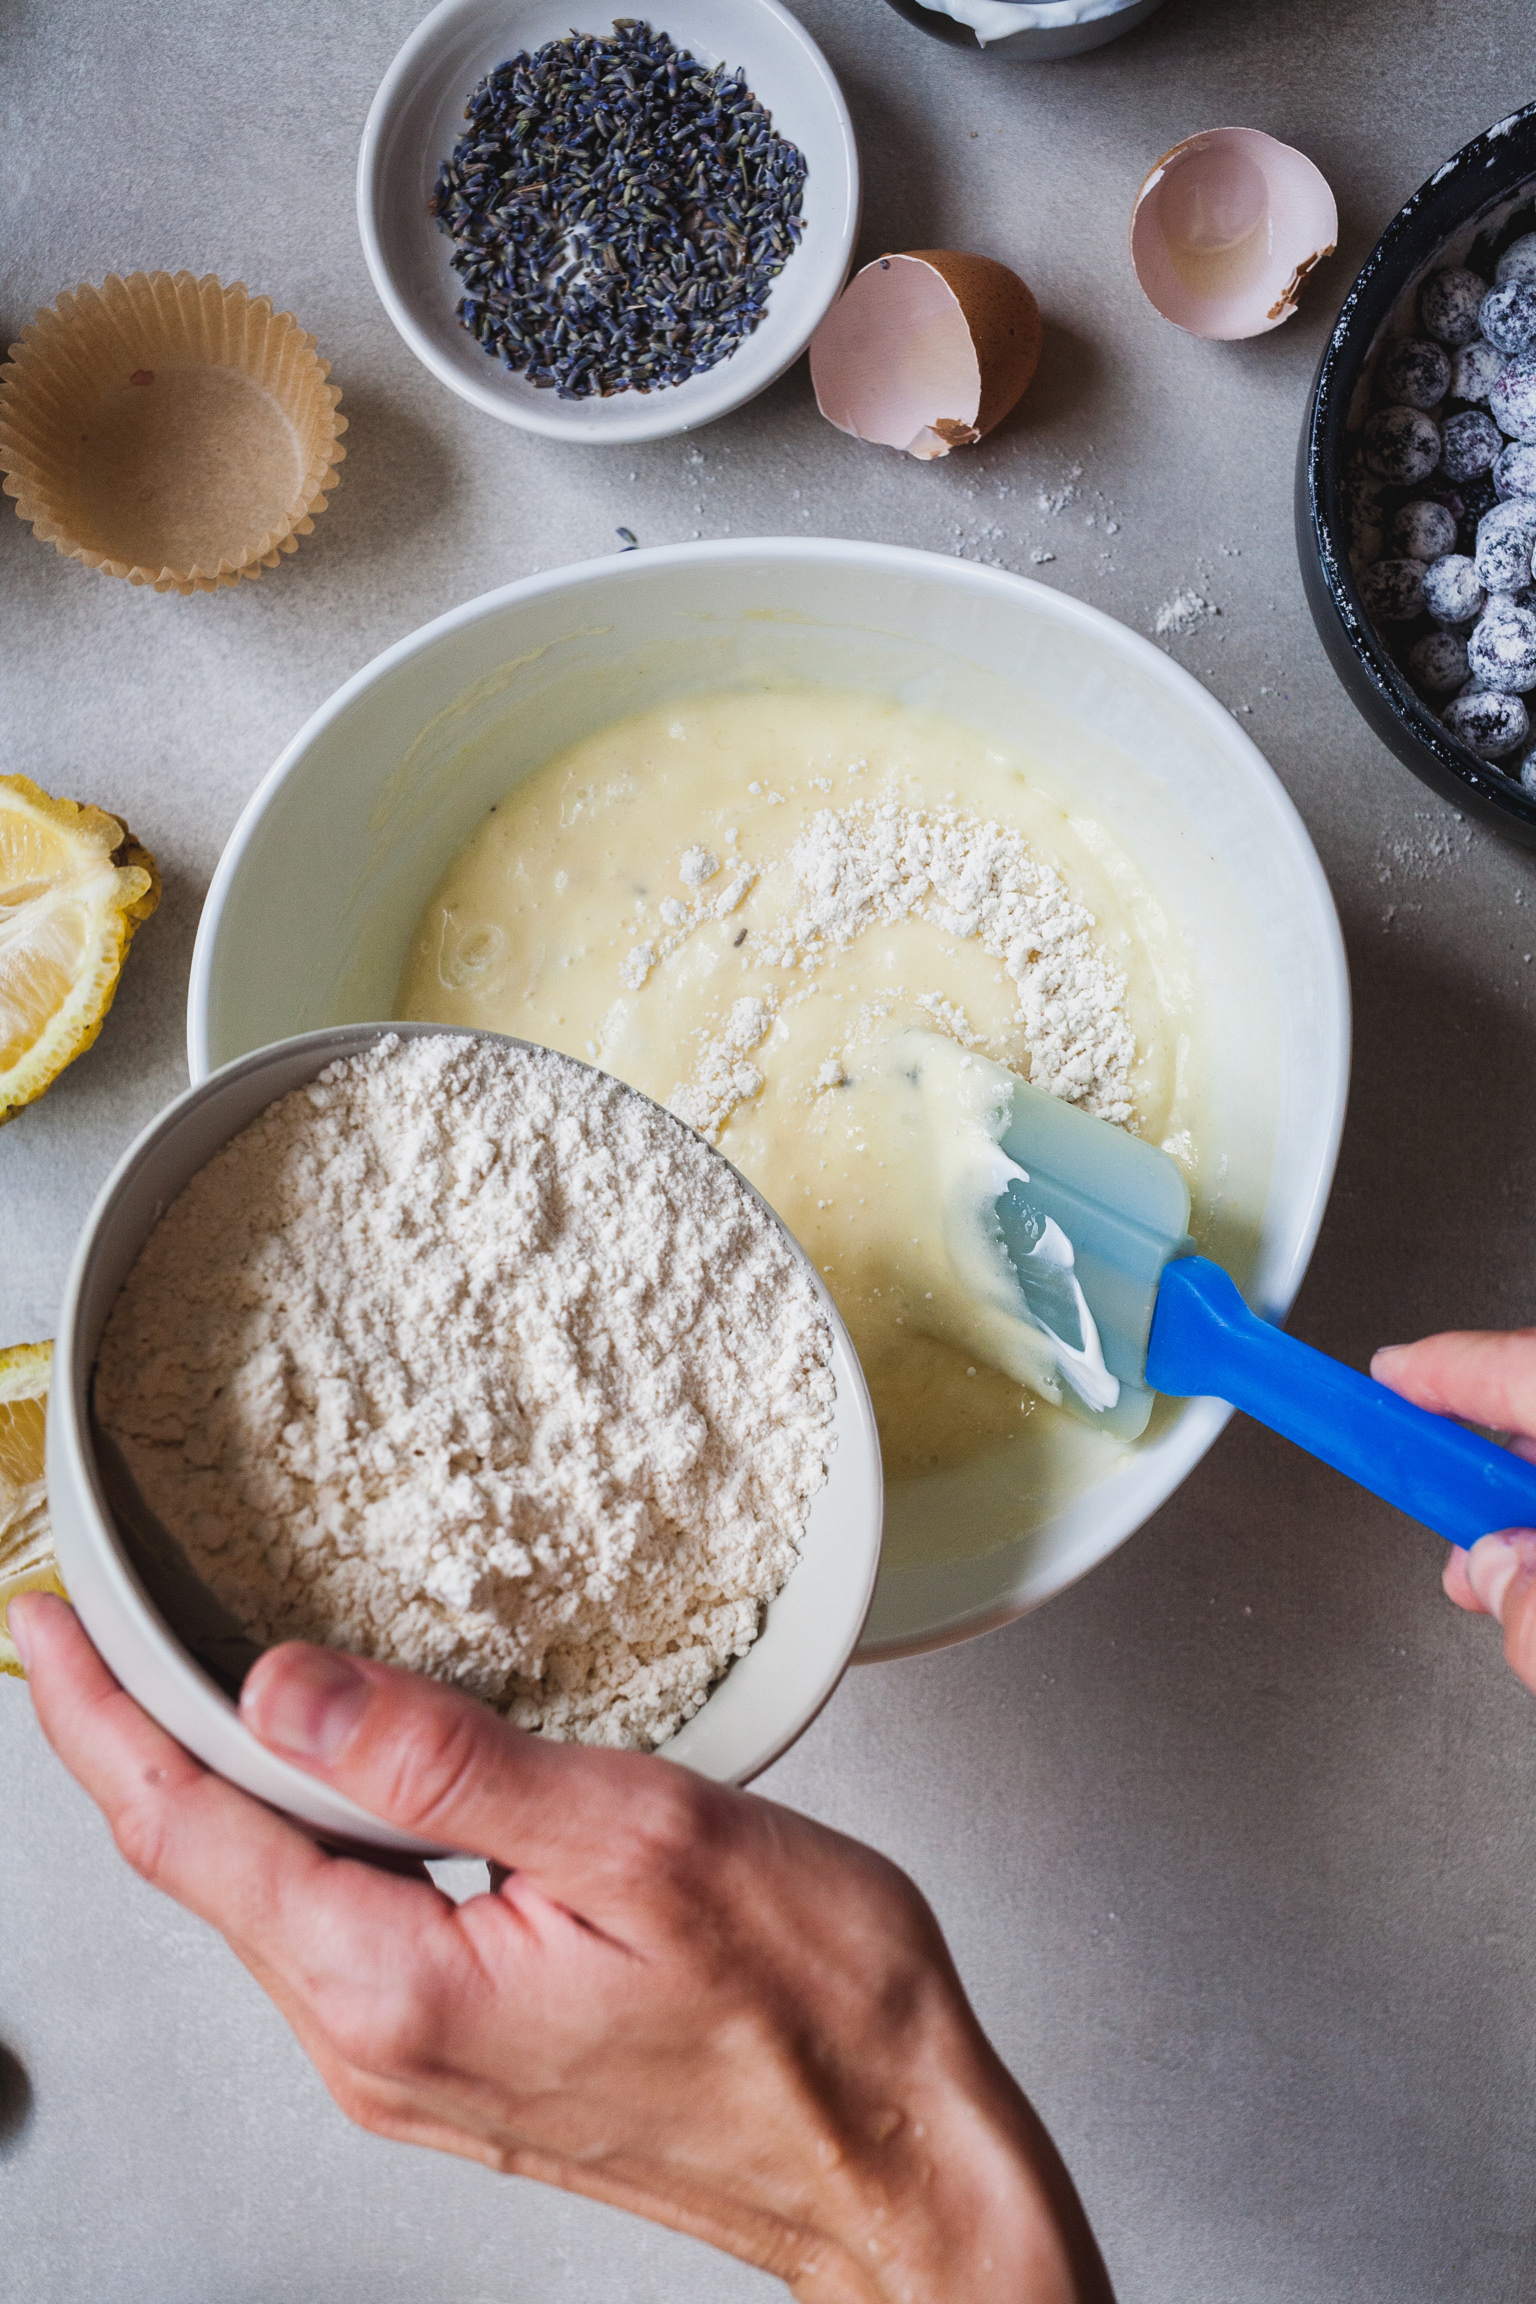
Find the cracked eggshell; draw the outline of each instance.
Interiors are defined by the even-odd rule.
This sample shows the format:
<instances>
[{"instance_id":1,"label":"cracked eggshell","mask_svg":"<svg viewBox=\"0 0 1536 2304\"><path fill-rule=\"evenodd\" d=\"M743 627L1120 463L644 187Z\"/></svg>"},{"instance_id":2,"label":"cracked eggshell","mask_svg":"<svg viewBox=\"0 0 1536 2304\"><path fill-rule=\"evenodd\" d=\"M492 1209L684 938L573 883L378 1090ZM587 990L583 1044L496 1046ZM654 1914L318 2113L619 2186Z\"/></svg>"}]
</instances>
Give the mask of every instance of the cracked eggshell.
<instances>
[{"instance_id":1,"label":"cracked eggshell","mask_svg":"<svg viewBox=\"0 0 1536 2304\"><path fill-rule=\"evenodd\" d=\"M1192 136L1164 155L1139 190L1131 221L1131 256L1139 283L1158 313L1194 336L1234 341L1267 332L1291 317L1302 281L1336 247L1338 222L1335 200L1326 179L1304 154L1257 130L1227 126Z\"/></svg>"},{"instance_id":2,"label":"cracked eggshell","mask_svg":"<svg viewBox=\"0 0 1536 2304\"><path fill-rule=\"evenodd\" d=\"M810 346L811 377L821 414L853 437L889 446L927 461L979 440L1014 407L1035 373L1041 348L1041 321L1034 295L1017 275L993 259L954 251L920 250L883 256L862 269L819 326Z\"/></svg>"}]
</instances>

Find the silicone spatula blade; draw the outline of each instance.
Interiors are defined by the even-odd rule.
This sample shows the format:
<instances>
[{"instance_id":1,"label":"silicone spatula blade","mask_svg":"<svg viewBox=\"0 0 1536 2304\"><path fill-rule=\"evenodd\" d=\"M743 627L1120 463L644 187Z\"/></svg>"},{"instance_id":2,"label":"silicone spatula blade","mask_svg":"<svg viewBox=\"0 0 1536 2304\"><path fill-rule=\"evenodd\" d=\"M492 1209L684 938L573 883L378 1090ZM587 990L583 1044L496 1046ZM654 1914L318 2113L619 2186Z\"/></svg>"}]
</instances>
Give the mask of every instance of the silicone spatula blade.
<instances>
[{"instance_id":1,"label":"silicone spatula blade","mask_svg":"<svg viewBox=\"0 0 1536 2304\"><path fill-rule=\"evenodd\" d=\"M1460 1546L1503 1528L1536 1526L1536 1467L1451 1421L1421 1410L1362 1373L1327 1357L1252 1312L1223 1268L1192 1252L1187 1187L1167 1154L1020 1080L1000 1146L1028 1181L1012 1180L995 1205L1004 1245L1029 1299L1031 1251L1042 1217L1054 1219L1073 1246L1077 1279L1097 1326L1104 1363L1133 1407L1157 1394L1213 1397L1229 1402ZM1049 1332L1051 1307L1040 1297L1031 1314ZM1074 1412L1104 1422L1079 1400ZM1124 1407L1112 1429L1126 1429Z\"/></svg>"}]
</instances>

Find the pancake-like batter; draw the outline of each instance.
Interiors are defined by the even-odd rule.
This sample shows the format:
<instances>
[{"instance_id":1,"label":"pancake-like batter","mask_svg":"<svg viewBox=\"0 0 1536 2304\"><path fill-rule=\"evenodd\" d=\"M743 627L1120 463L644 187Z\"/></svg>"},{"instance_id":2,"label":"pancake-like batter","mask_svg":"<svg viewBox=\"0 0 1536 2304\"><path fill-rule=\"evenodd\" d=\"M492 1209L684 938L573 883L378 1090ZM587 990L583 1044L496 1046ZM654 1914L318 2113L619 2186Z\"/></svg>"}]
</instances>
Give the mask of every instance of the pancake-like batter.
<instances>
[{"instance_id":1,"label":"pancake-like batter","mask_svg":"<svg viewBox=\"0 0 1536 2304\"><path fill-rule=\"evenodd\" d=\"M446 871L415 929L400 982L401 1017L508 1032L590 1060L671 1106L718 1143L782 1214L827 1278L870 1380L888 1477L900 1480L1007 1447L1036 1520L1113 1468L1123 1448L920 1329L929 1273L886 1165L897 1149L867 1054L907 1028L934 1029L1162 1145L1194 1175L1190 1050L1195 1020L1182 942L1111 831L1057 791L1037 764L961 724L864 694L772 689L691 697L603 730L524 777L489 814Z\"/></svg>"}]
</instances>

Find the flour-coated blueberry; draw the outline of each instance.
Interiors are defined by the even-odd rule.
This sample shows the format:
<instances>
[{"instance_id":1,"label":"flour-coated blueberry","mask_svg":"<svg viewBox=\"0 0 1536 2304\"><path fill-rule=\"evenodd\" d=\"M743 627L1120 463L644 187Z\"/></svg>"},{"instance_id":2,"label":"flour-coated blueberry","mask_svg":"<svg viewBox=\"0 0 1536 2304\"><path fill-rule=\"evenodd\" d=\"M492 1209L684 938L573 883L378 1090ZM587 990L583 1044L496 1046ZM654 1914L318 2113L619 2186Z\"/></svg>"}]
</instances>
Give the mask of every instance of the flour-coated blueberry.
<instances>
[{"instance_id":1,"label":"flour-coated blueberry","mask_svg":"<svg viewBox=\"0 0 1536 2304\"><path fill-rule=\"evenodd\" d=\"M1502 285L1512 280L1536 279L1536 231L1522 236L1510 244L1499 258L1495 268L1495 284Z\"/></svg>"},{"instance_id":2,"label":"flour-coated blueberry","mask_svg":"<svg viewBox=\"0 0 1536 2304\"><path fill-rule=\"evenodd\" d=\"M1489 689L1525 695L1536 685L1536 616L1531 610L1494 597L1467 642L1469 672Z\"/></svg>"},{"instance_id":3,"label":"flour-coated blueberry","mask_svg":"<svg viewBox=\"0 0 1536 2304\"><path fill-rule=\"evenodd\" d=\"M1441 425L1442 443L1441 471L1454 482L1466 481L1490 470L1504 444L1503 435L1491 416L1474 407L1450 416Z\"/></svg>"},{"instance_id":4,"label":"flour-coated blueberry","mask_svg":"<svg viewBox=\"0 0 1536 2304\"><path fill-rule=\"evenodd\" d=\"M1451 360L1450 397L1469 403L1486 405L1491 385L1506 363L1506 356L1481 337L1456 350Z\"/></svg>"},{"instance_id":5,"label":"flour-coated blueberry","mask_svg":"<svg viewBox=\"0 0 1536 2304\"><path fill-rule=\"evenodd\" d=\"M1387 558L1365 570L1359 579L1361 595L1372 616L1383 621L1409 622L1423 614L1425 605L1423 582L1426 572L1422 562L1410 558Z\"/></svg>"},{"instance_id":6,"label":"flour-coated blueberry","mask_svg":"<svg viewBox=\"0 0 1536 2304\"><path fill-rule=\"evenodd\" d=\"M1468 655L1466 639L1458 633L1441 629L1427 634L1414 643L1408 654L1408 666L1415 683L1434 697L1450 696L1462 687L1468 675Z\"/></svg>"},{"instance_id":7,"label":"flour-coated blueberry","mask_svg":"<svg viewBox=\"0 0 1536 2304\"><path fill-rule=\"evenodd\" d=\"M1501 452L1492 469L1492 477L1498 496L1502 499L1525 496L1536 496L1536 442L1510 441Z\"/></svg>"},{"instance_id":8,"label":"flour-coated blueberry","mask_svg":"<svg viewBox=\"0 0 1536 2304\"><path fill-rule=\"evenodd\" d=\"M1465 268L1450 268L1437 273L1424 283L1419 296L1419 317L1426 334L1452 348L1470 342L1478 333L1479 310L1488 292L1488 282Z\"/></svg>"},{"instance_id":9,"label":"flour-coated blueberry","mask_svg":"<svg viewBox=\"0 0 1536 2304\"><path fill-rule=\"evenodd\" d=\"M1427 564L1454 550L1457 536L1457 518L1447 507L1432 499L1417 499L1401 506L1392 521L1391 536L1396 552Z\"/></svg>"},{"instance_id":10,"label":"flour-coated blueberry","mask_svg":"<svg viewBox=\"0 0 1536 2304\"><path fill-rule=\"evenodd\" d=\"M1395 484L1410 485L1428 478L1440 462L1441 444L1439 429L1428 415L1408 406L1390 406L1379 411L1366 422L1363 435L1365 461L1372 473Z\"/></svg>"},{"instance_id":11,"label":"flour-coated blueberry","mask_svg":"<svg viewBox=\"0 0 1536 2304\"><path fill-rule=\"evenodd\" d=\"M1475 753L1484 758L1500 759L1517 750L1525 742L1530 725L1526 707L1519 696L1499 691L1477 690L1458 697L1443 709L1442 720L1449 731Z\"/></svg>"},{"instance_id":12,"label":"flour-coated blueberry","mask_svg":"<svg viewBox=\"0 0 1536 2304\"><path fill-rule=\"evenodd\" d=\"M1514 593L1531 581L1533 547L1536 543L1536 499L1511 498L1494 505L1478 522L1475 557L1477 578L1488 593Z\"/></svg>"},{"instance_id":13,"label":"flour-coated blueberry","mask_svg":"<svg viewBox=\"0 0 1536 2304\"><path fill-rule=\"evenodd\" d=\"M1427 339L1403 338L1390 344L1381 360L1377 380L1386 401L1426 410L1437 405L1451 387L1453 363L1444 346Z\"/></svg>"},{"instance_id":14,"label":"flour-coated blueberry","mask_svg":"<svg viewBox=\"0 0 1536 2304\"><path fill-rule=\"evenodd\" d=\"M1536 355L1524 354L1510 360L1489 388L1489 412L1506 435L1524 441L1536 441Z\"/></svg>"},{"instance_id":15,"label":"flour-coated blueberry","mask_svg":"<svg viewBox=\"0 0 1536 2304\"><path fill-rule=\"evenodd\" d=\"M1491 289L1480 306L1479 321L1481 335L1499 351L1511 355L1527 352L1536 344L1536 282L1517 277Z\"/></svg>"},{"instance_id":16,"label":"flour-coated blueberry","mask_svg":"<svg viewBox=\"0 0 1536 2304\"><path fill-rule=\"evenodd\" d=\"M1421 579L1422 604L1437 623L1452 625L1469 624L1479 616L1485 604L1485 588L1479 580L1474 561L1465 555L1452 553L1440 557L1426 568Z\"/></svg>"}]
</instances>

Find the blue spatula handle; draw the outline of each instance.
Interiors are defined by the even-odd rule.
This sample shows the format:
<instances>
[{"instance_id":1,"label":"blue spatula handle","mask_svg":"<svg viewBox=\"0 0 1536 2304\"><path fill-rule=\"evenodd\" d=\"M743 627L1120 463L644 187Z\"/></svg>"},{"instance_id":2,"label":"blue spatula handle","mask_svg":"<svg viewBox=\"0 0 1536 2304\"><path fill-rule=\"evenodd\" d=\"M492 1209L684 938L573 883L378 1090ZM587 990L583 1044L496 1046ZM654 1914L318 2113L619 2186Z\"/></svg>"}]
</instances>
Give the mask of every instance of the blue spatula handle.
<instances>
[{"instance_id":1,"label":"blue spatula handle","mask_svg":"<svg viewBox=\"0 0 1536 2304\"><path fill-rule=\"evenodd\" d=\"M1226 1271L1205 1258L1189 1257L1168 1263L1161 1278L1147 1355L1146 1382L1158 1392L1178 1397L1211 1396L1226 1400L1461 1547L1484 1534L1511 1527L1536 1527L1536 1467L1450 1421L1414 1406L1370 1378L1320 1353L1250 1312Z\"/></svg>"}]
</instances>

